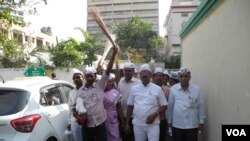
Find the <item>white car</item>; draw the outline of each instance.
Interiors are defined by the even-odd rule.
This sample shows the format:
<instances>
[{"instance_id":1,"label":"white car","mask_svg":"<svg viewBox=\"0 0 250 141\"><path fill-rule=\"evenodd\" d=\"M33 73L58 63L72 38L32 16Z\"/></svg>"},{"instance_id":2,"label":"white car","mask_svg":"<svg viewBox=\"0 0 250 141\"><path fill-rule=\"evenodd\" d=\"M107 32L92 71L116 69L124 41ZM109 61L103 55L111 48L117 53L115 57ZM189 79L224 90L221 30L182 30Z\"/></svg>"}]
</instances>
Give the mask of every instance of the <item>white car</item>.
<instances>
[{"instance_id":1,"label":"white car","mask_svg":"<svg viewBox=\"0 0 250 141\"><path fill-rule=\"evenodd\" d=\"M11 80L3 83L0 82L0 141L65 141L69 139L66 133L69 113L69 109L67 104L67 100L66 95L74 88L71 84L64 81L56 80L52 80L47 77L27 77L15 80Z\"/></svg>"}]
</instances>

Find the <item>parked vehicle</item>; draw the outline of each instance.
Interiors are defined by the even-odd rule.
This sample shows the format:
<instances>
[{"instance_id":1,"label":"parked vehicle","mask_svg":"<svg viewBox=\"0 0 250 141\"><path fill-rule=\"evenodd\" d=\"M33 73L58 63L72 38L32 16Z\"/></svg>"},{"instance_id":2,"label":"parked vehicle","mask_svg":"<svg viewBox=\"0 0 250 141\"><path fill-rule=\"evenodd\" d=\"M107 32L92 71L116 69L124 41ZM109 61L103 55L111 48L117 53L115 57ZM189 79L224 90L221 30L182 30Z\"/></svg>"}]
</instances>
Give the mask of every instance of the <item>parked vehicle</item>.
<instances>
[{"instance_id":1,"label":"parked vehicle","mask_svg":"<svg viewBox=\"0 0 250 141\"><path fill-rule=\"evenodd\" d=\"M73 89L73 85L64 81L58 80L52 80L47 77L26 77L8 81L0 84L0 141L65 141L69 139L66 134L68 119L69 111L67 103L67 99L66 95Z\"/></svg>"}]
</instances>

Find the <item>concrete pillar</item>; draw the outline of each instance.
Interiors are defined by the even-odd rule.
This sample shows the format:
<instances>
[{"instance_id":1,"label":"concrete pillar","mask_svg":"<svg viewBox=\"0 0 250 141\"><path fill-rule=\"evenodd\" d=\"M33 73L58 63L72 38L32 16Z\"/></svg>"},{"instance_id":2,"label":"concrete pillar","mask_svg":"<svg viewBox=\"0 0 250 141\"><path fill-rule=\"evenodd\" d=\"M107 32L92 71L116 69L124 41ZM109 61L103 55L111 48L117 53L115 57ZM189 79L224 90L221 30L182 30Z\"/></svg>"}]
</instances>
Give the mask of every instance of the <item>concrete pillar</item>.
<instances>
[{"instance_id":1,"label":"concrete pillar","mask_svg":"<svg viewBox=\"0 0 250 141\"><path fill-rule=\"evenodd\" d=\"M34 38L34 43L32 41L33 44L34 49L36 46L37 48L37 41L36 37L32 37L32 40L33 41Z\"/></svg>"},{"instance_id":2,"label":"concrete pillar","mask_svg":"<svg viewBox=\"0 0 250 141\"><path fill-rule=\"evenodd\" d=\"M46 43L45 39L42 39L42 46L45 46L46 44Z\"/></svg>"},{"instance_id":3,"label":"concrete pillar","mask_svg":"<svg viewBox=\"0 0 250 141\"><path fill-rule=\"evenodd\" d=\"M26 41L25 40L25 33L23 32L21 33L22 39L22 44L21 42L22 46Z\"/></svg>"}]
</instances>

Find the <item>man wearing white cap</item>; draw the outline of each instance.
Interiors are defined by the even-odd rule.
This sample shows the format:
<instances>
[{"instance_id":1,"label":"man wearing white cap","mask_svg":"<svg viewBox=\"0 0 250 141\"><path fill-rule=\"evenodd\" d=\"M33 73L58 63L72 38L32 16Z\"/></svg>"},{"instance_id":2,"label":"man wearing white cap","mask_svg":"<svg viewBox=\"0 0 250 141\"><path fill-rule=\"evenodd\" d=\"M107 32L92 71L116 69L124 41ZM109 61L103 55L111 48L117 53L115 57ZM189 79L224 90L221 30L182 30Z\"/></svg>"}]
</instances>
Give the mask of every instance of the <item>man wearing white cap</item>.
<instances>
[{"instance_id":1,"label":"man wearing white cap","mask_svg":"<svg viewBox=\"0 0 250 141\"><path fill-rule=\"evenodd\" d=\"M175 85L170 88L170 93L168 109L168 122L170 127L172 127L173 137L173 141L198 141L198 131L201 132L203 131L203 127L205 116L205 112L204 103L202 97L200 93L199 87L193 84L189 83L189 82L191 78L191 73L189 69L184 67L178 71L178 75L180 83L179 83Z\"/></svg>"},{"instance_id":2,"label":"man wearing white cap","mask_svg":"<svg viewBox=\"0 0 250 141\"><path fill-rule=\"evenodd\" d=\"M170 91L168 87L163 85L164 81L164 70L162 68L158 67L157 66L154 70L153 79L153 83L157 85L162 88L165 98L168 99L169 94L169 90ZM166 139L167 122L166 118L166 114L164 113L160 115L160 137L159 141L165 141Z\"/></svg>"},{"instance_id":3,"label":"man wearing white cap","mask_svg":"<svg viewBox=\"0 0 250 141\"><path fill-rule=\"evenodd\" d=\"M76 121L77 115L77 111L79 111L79 109L80 108L76 107L76 101L79 90L83 85L84 79L83 73L79 70L75 69L73 71L73 78L72 78L75 85L75 87L74 89L70 91L69 95L69 99L68 103L69 107L69 116L68 129L72 129L71 130L73 136L73 140L76 141L83 141L82 129L81 125L79 125ZM83 106L81 110L81 111L86 112L86 110Z\"/></svg>"},{"instance_id":4,"label":"man wearing white cap","mask_svg":"<svg viewBox=\"0 0 250 141\"><path fill-rule=\"evenodd\" d=\"M167 69L165 69L163 73L164 75L164 80L163 78L164 82L163 80L163 85L168 86L169 86L168 81L169 83L169 73Z\"/></svg>"},{"instance_id":5,"label":"man wearing white cap","mask_svg":"<svg viewBox=\"0 0 250 141\"><path fill-rule=\"evenodd\" d=\"M130 62L124 64L123 72L124 76L124 77L121 78L118 84L118 89L120 92L122 96L121 103L122 104L124 119L126 116L127 104L127 100L129 96L131 88L136 85L141 83L140 79L134 78L135 67L133 63L128 63ZM134 134L132 129L131 133L124 133L122 130L122 139L125 141L134 141ZM130 122L130 128L133 129L132 120ZM126 126L125 125L124 121L121 121L122 127Z\"/></svg>"},{"instance_id":6,"label":"man wearing white cap","mask_svg":"<svg viewBox=\"0 0 250 141\"><path fill-rule=\"evenodd\" d=\"M169 85L172 86L178 83L179 83L178 74L178 72L176 71L172 71L169 75Z\"/></svg>"},{"instance_id":7,"label":"man wearing white cap","mask_svg":"<svg viewBox=\"0 0 250 141\"><path fill-rule=\"evenodd\" d=\"M115 56L118 50L118 46L113 46L113 52L109 62L106 70L102 75L101 79L100 80L96 82L96 71L93 67L89 67L85 68L84 76L86 80L85 84L82 88L80 92L79 96L77 100L77 106L86 108L87 116L87 122L84 126L85 133L87 141L107 141L107 134L105 124L105 120L107 119L107 115L105 110L104 108L103 101L104 89L114 62ZM79 111L79 115L83 114L81 113L83 112ZM80 120L81 122L81 117Z\"/></svg>"},{"instance_id":8,"label":"man wearing white cap","mask_svg":"<svg viewBox=\"0 0 250 141\"><path fill-rule=\"evenodd\" d=\"M125 131L129 132L130 131L129 124L129 120L127 119L130 119L133 112L133 123L135 136L135 140L138 141L159 141L159 136L160 132L159 125L160 122L159 117L160 114L164 114L167 106L167 101L163 93L162 89L158 86L151 82L152 74L151 70L148 64L143 64L140 68L140 76L142 83L135 86L131 88L131 90L129 98L127 102L128 106L127 111L127 116L126 120Z\"/></svg>"}]
</instances>

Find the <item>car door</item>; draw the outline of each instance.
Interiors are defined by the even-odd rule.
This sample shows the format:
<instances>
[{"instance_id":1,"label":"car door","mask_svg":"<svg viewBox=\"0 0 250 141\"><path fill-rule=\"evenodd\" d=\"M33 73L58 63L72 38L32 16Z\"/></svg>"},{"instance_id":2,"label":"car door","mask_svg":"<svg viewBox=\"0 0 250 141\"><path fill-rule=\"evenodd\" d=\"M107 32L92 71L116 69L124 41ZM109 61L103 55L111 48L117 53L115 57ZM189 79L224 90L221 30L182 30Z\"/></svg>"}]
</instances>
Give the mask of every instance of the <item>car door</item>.
<instances>
[{"instance_id":1,"label":"car door","mask_svg":"<svg viewBox=\"0 0 250 141\"><path fill-rule=\"evenodd\" d=\"M43 88L41 91L41 97L45 98L43 99L45 100L39 100L44 102L41 105L42 113L44 114L50 123L53 127L60 141L64 141L68 139L67 138L65 132L67 128L69 112L68 106L60 89L61 85L62 84L54 84L56 85L51 85Z\"/></svg>"}]
</instances>

